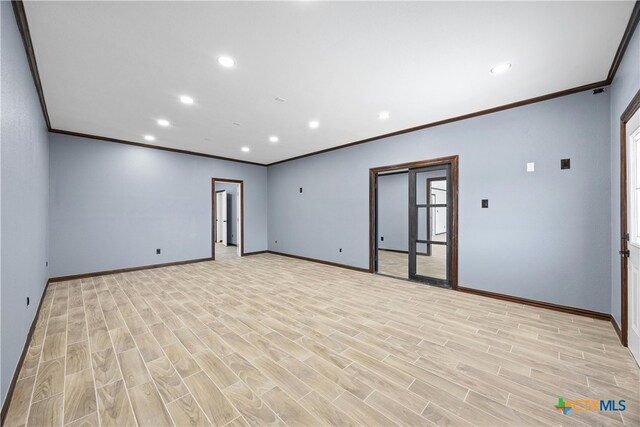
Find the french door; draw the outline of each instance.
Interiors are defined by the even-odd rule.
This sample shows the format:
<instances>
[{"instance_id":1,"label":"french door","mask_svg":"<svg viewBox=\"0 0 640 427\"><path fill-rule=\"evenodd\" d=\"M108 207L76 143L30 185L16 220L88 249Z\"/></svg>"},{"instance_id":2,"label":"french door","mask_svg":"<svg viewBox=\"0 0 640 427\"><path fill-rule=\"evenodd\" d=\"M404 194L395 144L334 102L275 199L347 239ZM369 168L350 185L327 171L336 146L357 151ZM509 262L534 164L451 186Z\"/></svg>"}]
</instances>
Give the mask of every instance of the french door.
<instances>
[{"instance_id":1,"label":"french door","mask_svg":"<svg viewBox=\"0 0 640 427\"><path fill-rule=\"evenodd\" d=\"M450 228L452 217L451 164L442 164L440 165L409 169L409 247L408 251L409 261L409 279L447 288L451 288L451 243L452 235Z\"/></svg>"}]
</instances>

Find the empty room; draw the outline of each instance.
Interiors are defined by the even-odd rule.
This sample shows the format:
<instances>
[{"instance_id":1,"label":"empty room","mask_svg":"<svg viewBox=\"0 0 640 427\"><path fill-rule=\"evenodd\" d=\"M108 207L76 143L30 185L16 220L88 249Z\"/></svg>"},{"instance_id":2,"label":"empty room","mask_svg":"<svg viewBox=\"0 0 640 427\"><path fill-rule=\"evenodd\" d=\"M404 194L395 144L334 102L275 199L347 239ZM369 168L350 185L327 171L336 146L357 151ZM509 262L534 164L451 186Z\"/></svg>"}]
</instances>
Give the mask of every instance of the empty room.
<instances>
[{"instance_id":1,"label":"empty room","mask_svg":"<svg viewBox=\"0 0 640 427\"><path fill-rule=\"evenodd\" d=\"M0 425L4 426L640 426L640 1L62 1L0 0Z\"/></svg>"}]
</instances>

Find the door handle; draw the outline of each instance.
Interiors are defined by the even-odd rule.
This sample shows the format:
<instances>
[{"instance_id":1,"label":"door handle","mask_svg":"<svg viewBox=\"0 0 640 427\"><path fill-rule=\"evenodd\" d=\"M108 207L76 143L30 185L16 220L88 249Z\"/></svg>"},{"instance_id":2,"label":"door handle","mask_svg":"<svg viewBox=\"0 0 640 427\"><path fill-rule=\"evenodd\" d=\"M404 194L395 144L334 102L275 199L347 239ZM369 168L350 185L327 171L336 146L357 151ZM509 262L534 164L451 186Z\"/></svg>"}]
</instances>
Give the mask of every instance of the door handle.
<instances>
[{"instance_id":1,"label":"door handle","mask_svg":"<svg viewBox=\"0 0 640 427\"><path fill-rule=\"evenodd\" d=\"M619 251L619 254L624 257L628 257L627 258L630 256L630 252L629 250L625 250L623 251Z\"/></svg>"}]
</instances>

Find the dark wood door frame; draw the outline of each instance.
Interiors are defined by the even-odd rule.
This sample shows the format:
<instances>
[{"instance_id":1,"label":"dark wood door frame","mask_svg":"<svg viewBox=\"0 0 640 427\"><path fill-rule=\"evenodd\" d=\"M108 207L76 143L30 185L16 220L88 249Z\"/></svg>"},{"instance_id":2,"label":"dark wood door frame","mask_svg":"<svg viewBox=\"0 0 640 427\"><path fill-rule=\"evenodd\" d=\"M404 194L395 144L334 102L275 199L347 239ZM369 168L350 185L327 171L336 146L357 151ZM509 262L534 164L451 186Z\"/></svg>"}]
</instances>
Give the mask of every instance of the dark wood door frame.
<instances>
[{"instance_id":1,"label":"dark wood door frame","mask_svg":"<svg viewBox=\"0 0 640 427\"><path fill-rule=\"evenodd\" d=\"M620 339L623 346L628 346L628 262L626 257L621 255L628 250L628 208L627 193L628 189L627 176L627 131L626 126L629 121L640 108L640 91L639 89L621 116L620 121L620 221L621 281L621 314Z\"/></svg>"},{"instance_id":2,"label":"dark wood door frame","mask_svg":"<svg viewBox=\"0 0 640 427\"><path fill-rule=\"evenodd\" d=\"M451 198L452 220L448 231L452 233L451 238L451 270L450 279L451 289L458 290L458 168L459 156L455 155L427 160L370 168L369 173L369 273L375 273L375 260L377 244L376 228L377 218L377 183L378 175L382 173L396 171L405 169L446 164L451 164Z\"/></svg>"},{"instance_id":3,"label":"dark wood door frame","mask_svg":"<svg viewBox=\"0 0 640 427\"><path fill-rule=\"evenodd\" d=\"M239 184L240 188L240 211L241 209L240 218L240 239L241 251L240 256L245 256L245 244L244 209L244 184L243 180L239 180L222 178L214 178L212 180L212 188L211 192L212 196L212 223L211 246L211 258L215 261L215 248L217 227L216 226L217 207L216 194L216 183L222 183Z\"/></svg>"}]
</instances>

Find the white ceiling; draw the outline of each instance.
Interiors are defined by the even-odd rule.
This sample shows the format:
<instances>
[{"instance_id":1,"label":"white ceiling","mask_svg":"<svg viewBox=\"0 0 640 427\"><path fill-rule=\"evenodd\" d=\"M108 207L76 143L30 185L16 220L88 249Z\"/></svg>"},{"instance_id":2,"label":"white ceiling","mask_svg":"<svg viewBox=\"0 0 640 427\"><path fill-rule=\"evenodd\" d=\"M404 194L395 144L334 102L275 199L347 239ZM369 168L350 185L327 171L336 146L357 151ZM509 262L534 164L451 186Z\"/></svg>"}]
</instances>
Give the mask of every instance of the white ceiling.
<instances>
[{"instance_id":1,"label":"white ceiling","mask_svg":"<svg viewBox=\"0 0 640 427\"><path fill-rule=\"evenodd\" d=\"M633 7L633 2L369 2L43 2L27 1L25 7L52 128L205 153L261 163L266 163L603 80L605 79ZM489 68L506 60L514 66L503 75L490 74ZM231 70L216 63L219 55L231 55L237 63ZM196 100L192 106L182 105L177 98L186 93ZM160 118L170 120L171 126L164 129L155 123ZM377 116L383 110L391 113L391 118L381 122ZM320 128L309 129L308 121L318 119ZM158 138L151 143L142 139L146 133ZM268 142L271 135L278 135L279 143ZM251 148L249 153L240 152L243 145ZM275 101L276 96L286 100L283 104Z\"/></svg>"}]
</instances>

